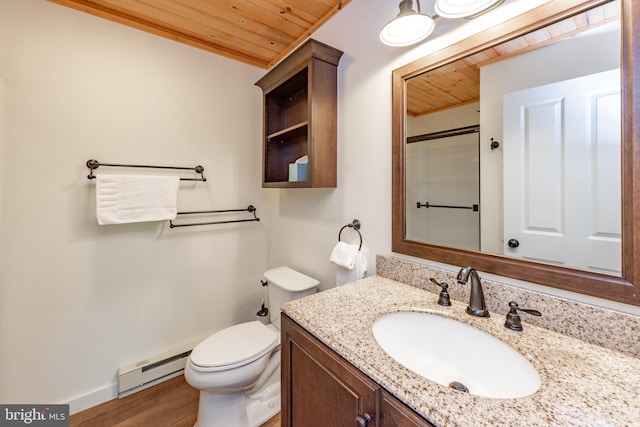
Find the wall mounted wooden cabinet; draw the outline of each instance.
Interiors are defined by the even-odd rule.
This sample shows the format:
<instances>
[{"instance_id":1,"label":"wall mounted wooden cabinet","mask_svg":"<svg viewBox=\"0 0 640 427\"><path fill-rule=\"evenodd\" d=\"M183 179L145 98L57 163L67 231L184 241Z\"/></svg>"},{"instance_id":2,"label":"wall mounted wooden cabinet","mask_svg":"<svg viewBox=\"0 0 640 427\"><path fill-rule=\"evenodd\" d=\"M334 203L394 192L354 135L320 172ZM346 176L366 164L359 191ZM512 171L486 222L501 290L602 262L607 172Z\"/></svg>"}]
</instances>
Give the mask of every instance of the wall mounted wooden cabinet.
<instances>
[{"instance_id":1,"label":"wall mounted wooden cabinet","mask_svg":"<svg viewBox=\"0 0 640 427\"><path fill-rule=\"evenodd\" d=\"M337 125L337 68L342 52L320 42L310 39L270 71L255 84L262 89L264 96L263 175L263 187L287 188L306 187L336 187ZM291 165L304 156L308 156L308 162L306 166Z\"/></svg>"}]
</instances>

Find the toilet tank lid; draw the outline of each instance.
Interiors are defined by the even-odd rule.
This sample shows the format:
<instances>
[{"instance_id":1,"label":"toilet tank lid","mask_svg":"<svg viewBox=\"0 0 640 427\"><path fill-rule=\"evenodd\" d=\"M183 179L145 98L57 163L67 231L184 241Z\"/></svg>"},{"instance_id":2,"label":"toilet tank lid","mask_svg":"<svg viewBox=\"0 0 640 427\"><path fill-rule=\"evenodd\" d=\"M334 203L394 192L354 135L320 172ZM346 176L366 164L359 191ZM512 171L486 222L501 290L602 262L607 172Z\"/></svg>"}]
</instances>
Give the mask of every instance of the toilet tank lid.
<instances>
[{"instance_id":1,"label":"toilet tank lid","mask_svg":"<svg viewBox=\"0 0 640 427\"><path fill-rule=\"evenodd\" d=\"M316 279L312 278L285 266L270 269L263 274L268 283L273 284L287 291L296 292L305 291L318 286L320 282Z\"/></svg>"}]
</instances>

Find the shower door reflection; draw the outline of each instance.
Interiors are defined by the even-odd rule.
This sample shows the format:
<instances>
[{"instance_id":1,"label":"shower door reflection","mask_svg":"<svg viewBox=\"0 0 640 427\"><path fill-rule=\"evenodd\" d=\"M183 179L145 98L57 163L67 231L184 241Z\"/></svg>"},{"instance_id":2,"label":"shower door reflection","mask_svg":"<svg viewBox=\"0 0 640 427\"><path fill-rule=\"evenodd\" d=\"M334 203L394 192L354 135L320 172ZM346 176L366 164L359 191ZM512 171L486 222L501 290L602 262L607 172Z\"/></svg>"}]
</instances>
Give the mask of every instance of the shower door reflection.
<instances>
[{"instance_id":1,"label":"shower door reflection","mask_svg":"<svg viewBox=\"0 0 640 427\"><path fill-rule=\"evenodd\" d=\"M406 148L406 210L407 214L406 233L407 239L472 250L480 250L479 189L479 134L477 126L441 132L409 138Z\"/></svg>"}]
</instances>

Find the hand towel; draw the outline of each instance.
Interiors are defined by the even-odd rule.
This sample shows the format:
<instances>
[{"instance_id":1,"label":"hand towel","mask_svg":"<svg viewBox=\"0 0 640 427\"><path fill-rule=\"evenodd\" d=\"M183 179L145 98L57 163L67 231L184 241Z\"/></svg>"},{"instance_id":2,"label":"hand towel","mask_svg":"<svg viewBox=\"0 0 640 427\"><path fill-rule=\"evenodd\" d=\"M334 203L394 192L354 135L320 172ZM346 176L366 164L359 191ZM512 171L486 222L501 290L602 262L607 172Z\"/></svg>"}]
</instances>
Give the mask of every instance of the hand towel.
<instances>
[{"instance_id":1,"label":"hand towel","mask_svg":"<svg viewBox=\"0 0 640 427\"><path fill-rule=\"evenodd\" d=\"M354 269L348 269L344 267L340 266L336 266L336 286L339 286L359 280L365 277L367 269L367 256L364 250L358 252L354 265Z\"/></svg>"},{"instance_id":2,"label":"hand towel","mask_svg":"<svg viewBox=\"0 0 640 427\"><path fill-rule=\"evenodd\" d=\"M179 176L158 176L98 174L96 185L96 204L97 220L100 225L129 223L175 219L177 212L177 195L179 184Z\"/></svg>"},{"instance_id":3,"label":"hand towel","mask_svg":"<svg viewBox=\"0 0 640 427\"><path fill-rule=\"evenodd\" d=\"M330 261L338 266L351 270L354 268L359 249L358 245L349 244L340 241L336 245L333 250L330 256Z\"/></svg>"}]
</instances>

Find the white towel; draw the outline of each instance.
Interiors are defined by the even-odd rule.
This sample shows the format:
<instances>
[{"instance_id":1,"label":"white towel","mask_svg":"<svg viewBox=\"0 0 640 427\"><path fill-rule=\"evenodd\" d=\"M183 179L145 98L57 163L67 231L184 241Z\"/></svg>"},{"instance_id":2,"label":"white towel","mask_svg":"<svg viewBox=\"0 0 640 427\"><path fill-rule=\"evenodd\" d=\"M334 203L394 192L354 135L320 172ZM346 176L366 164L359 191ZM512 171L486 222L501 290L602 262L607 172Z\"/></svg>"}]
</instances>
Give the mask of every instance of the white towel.
<instances>
[{"instance_id":1,"label":"white towel","mask_svg":"<svg viewBox=\"0 0 640 427\"><path fill-rule=\"evenodd\" d=\"M102 225L109 224L117 224L175 219L177 212L177 195L179 184L179 176L157 176L102 174L98 174L96 185L96 208L98 223Z\"/></svg>"},{"instance_id":2,"label":"white towel","mask_svg":"<svg viewBox=\"0 0 640 427\"><path fill-rule=\"evenodd\" d=\"M359 280L365 277L367 269L367 256L364 250L359 250L359 245L349 244L342 242L338 242L334 248L330 257L330 261L336 265L336 285L338 286Z\"/></svg>"},{"instance_id":3,"label":"white towel","mask_svg":"<svg viewBox=\"0 0 640 427\"><path fill-rule=\"evenodd\" d=\"M350 270L344 267L336 266L336 286L339 286L359 280L365 277L367 269L367 256L363 249L357 254L355 263L354 268Z\"/></svg>"},{"instance_id":4,"label":"white towel","mask_svg":"<svg viewBox=\"0 0 640 427\"><path fill-rule=\"evenodd\" d=\"M330 256L330 261L338 266L351 270L354 268L359 249L358 245L349 244L339 241L334 248Z\"/></svg>"}]
</instances>

